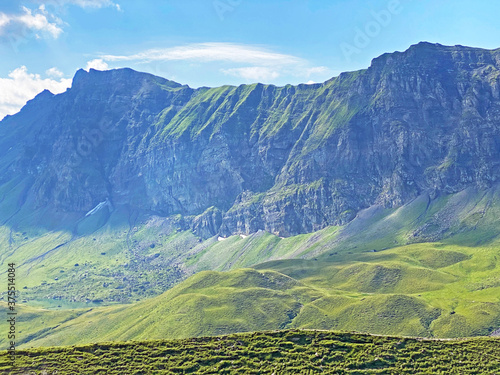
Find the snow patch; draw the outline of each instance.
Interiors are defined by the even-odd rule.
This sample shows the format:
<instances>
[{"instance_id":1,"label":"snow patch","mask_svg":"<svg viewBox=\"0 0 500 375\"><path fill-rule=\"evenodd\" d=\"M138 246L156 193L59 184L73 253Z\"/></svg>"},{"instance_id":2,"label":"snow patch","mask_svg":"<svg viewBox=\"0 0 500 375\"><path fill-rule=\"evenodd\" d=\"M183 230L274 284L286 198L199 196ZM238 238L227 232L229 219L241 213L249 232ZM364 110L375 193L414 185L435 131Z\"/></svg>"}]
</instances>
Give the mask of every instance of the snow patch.
<instances>
[{"instance_id":1,"label":"snow patch","mask_svg":"<svg viewBox=\"0 0 500 375\"><path fill-rule=\"evenodd\" d=\"M85 217L91 216L92 215L98 212L98 211L106 206L110 206L110 203L108 199L104 200L106 201L101 202L95 207L93 209L86 213Z\"/></svg>"},{"instance_id":2,"label":"snow patch","mask_svg":"<svg viewBox=\"0 0 500 375\"><path fill-rule=\"evenodd\" d=\"M227 238L219 236L217 240L219 241L223 241L227 239Z\"/></svg>"}]
</instances>

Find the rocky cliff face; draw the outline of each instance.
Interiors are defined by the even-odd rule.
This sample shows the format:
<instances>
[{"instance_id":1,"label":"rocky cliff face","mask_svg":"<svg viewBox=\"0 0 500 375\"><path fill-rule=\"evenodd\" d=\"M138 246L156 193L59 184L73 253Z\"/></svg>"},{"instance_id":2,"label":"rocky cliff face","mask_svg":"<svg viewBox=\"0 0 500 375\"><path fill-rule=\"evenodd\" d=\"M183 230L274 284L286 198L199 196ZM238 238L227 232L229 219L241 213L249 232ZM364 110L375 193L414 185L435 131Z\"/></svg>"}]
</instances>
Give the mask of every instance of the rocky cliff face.
<instances>
[{"instance_id":1,"label":"rocky cliff face","mask_svg":"<svg viewBox=\"0 0 500 375\"><path fill-rule=\"evenodd\" d=\"M359 210L377 203L387 206L400 206L426 191L434 195L461 191L470 186L489 188L500 176L500 52L459 46L450 47L420 42L406 51L379 56L367 70L342 74L322 84L277 87L263 84L194 89L154 76L125 69L103 72L78 70L70 90L55 96L48 92L41 93L14 116L9 116L0 123L0 185L21 178L31 183L22 196L23 202L34 207L50 207L54 210L85 213L107 198L112 208L121 205L163 216L182 215L186 224L202 237L240 233L247 234L262 229L283 236L314 231L329 225L343 224L353 219Z\"/></svg>"}]
</instances>

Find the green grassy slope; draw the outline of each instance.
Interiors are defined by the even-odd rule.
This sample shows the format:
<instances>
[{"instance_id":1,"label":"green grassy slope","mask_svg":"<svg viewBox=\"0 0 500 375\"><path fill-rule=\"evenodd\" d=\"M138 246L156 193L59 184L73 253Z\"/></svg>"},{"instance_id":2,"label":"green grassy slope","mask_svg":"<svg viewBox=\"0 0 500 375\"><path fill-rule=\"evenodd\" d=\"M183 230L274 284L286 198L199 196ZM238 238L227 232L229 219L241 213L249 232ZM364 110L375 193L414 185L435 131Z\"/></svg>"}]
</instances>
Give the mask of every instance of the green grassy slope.
<instances>
[{"instance_id":1,"label":"green grassy slope","mask_svg":"<svg viewBox=\"0 0 500 375\"><path fill-rule=\"evenodd\" d=\"M296 259L273 261L258 265L253 269L239 269L225 272L207 271L200 272L161 295L132 305L113 306L74 311L73 319L54 321L49 332L41 331L22 341L22 347L70 345L100 341L175 338L182 338L261 330L292 328L351 330L368 333L446 338L487 335L500 327L500 264L496 261L500 256L500 246L470 248L439 243L409 245L384 251L347 254L340 258L303 260ZM30 332L35 331L28 321L23 328Z\"/></svg>"},{"instance_id":2,"label":"green grassy slope","mask_svg":"<svg viewBox=\"0 0 500 375\"><path fill-rule=\"evenodd\" d=\"M145 213L139 214L129 211L127 207L116 207L110 212L107 208L92 216L81 218L65 215L54 217L54 213L43 210L25 212L18 202L27 182L20 181L1 186L0 205L0 275L8 262L16 262L18 266L18 286L21 291L20 300L35 305L50 307L77 307L128 303L161 294L190 275L203 270L230 270L254 265L271 260L292 259L308 259L335 260L350 259L352 255L374 250L378 251L418 242L440 241L450 245L464 245L469 247L495 243L500 223L499 193L493 189L485 191L467 190L458 194L431 199L424 195L397 209L385 209L376 206L363 211L348 225L341 227L329 227L317 232L285 238L261 231L245 236L234 236L218 241L216 237L202 241L183 226L183 218L179 216L164 218ZM50 220L67 224L47 230Z\"/></svg>"},{"instance_id":3,"label":"green grassy slope","mask_svg":"<svg viewBox=\"0 0 500 375\"><path fill-rule=\"evenodd\" d=\"M190 231L180 231L177 217L161 218L154 216L135 216L125 207L119 207L110 212L107 208L92 216L80 218L70 217L53 218L54 213L39 210L28 213L14 210L11 215L6 209L16 199L15 195L9 195L0 202L0 220L4 222L0 227L0 275L5 273L7 263L16 262L17 287L20 291L19 300L35 305L50 307L77 307L129 302L160 294L187 276L183 264L185 260L184 252L200 242ZM50 230L45 227L49 218L66 223Z\"/></svg>"},{"instance_id":4,"label":"green grassy slope","mask_svg":"<svg viewBox=\"0 0 500 375\"><path fill-rule=\"evenodd\" d=\"M426 195L420 196L408 204L396 209L387 209L377 206L361 211L353 221L342 227L329 227L313 233L300 235L287 238L281 238L266 232L258 232L244 238L240 236L232 236L222 241L212 241L202 248L193 248L188 264L196 270L228 270L240 267L248 267L268 260L330 258L343 259L343 257L374 250L378 251L414 243L441 241L446 244L472 247L490 243L495 243L500 234L500 194L493 189L485 191L467 190L456 194L439 196L433 199Z\"/></svg>"},{"instance_id":5,"label":"green grassy slope","mask_svg":"<svg viewBox=\"0 0 500 375\"><path fill-rule=\"evenodd\" d=\"M265 232L257 232L247 237L233 236L219 241L216 237L202 242L190 232L181 230L181 218L131 217L125 208L116 208L109 216L105 224L92 233L82 234L72 228L38 233L25 221L9 226L9 221L0 228L2 245L8 250L1 260L18 262L17 280L21 303L25 303L30 318L20 323L20 344L24 346L67 345L107 340L180 338L267 329L292 328L342 329L384 334L445 337L485 335L500 327L500 292L499 269L500 243L497 239L499 211L497 193L490 191L480 192L469 190L456 195L439 197L433 200L423 196L398 209L371 208L360 213L356 219L344 227L330 227L314 233L287 238L281 238ZM31 308L27 305L73 309L60 312ZM441 241L417 243L435 238L439 234ZM34 213L31 224L43 219ZM193 274L190 278L170 289L175 284ZM228 272L200 272L204 270L215 270ZM0 321L0 329L7 323Z\"/></svg>"},{"instance_id":6,"label":"green grassy slope","mask_svg":"<svg viewBox=\"0 0 500 375\"><path fill-rule=\"evenodd\" d=\"M275 332L260 332L219 337L164 341L148 341L128 343L111 343L59 348L47 348L18 351L13 366L5 351L0 356L0 370L15 374L40 374L44 373L71 374L143 374L147 373L240 374L306 374L325 373L348 374L440 374L496 374L500 365L500 339L486 338L450 341L428 340L321 331L288 330Z\"/></svg>"}]
</instances>

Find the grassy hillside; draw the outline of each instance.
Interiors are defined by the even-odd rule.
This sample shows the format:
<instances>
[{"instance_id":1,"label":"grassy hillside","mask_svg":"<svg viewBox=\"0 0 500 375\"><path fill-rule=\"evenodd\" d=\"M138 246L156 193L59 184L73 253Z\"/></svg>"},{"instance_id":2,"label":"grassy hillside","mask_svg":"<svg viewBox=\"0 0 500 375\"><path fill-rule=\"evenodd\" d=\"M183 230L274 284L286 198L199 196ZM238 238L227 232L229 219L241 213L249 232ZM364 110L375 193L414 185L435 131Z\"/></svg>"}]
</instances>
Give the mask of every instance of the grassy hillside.
<instances>
[{"instance_id":1,"label":"grassy hillside","mask_svg":"<svg viewBox=\"0 0 500 375\"><path fill-rule=\"evenodd\" d=\"M116 340L121 341L209 336L239 332L292 328L351 330L368 333L447 338L470 336L486 336L500 327L500 266L497 261L500 256L500 246L478 247L471 248L440 243L408 245L384 251L347 254L337 257L326 255L322 258L271 261L254 267L224 272L201 271L159 296L133 304L63 311L29 309L30 314L20 313L20 347L69 345ZM0 329L7 329L6 322L0 322Z\"/></svg>"},{"instance_id":2,"label":"grassy hillside","mask_svg":"<svg viewBox=\"0 0 500 375\"><path fill-rule=\"evenodd\" d=\"M458 194L431 199L425 195L398 209L371 208L361 212L351 223L343 227L330 227L314 233L285 238L261 231L245 237L238 235L224 239L215 237L202 241L190 231L182 229L182 217L135 217L123 207L101 214L109 216L103 225L90 232L95 215L79 222L77 226L45 232L34 224L43 223L43 213L35 212L14 224L8 219L0 229L3 253L1 262L14 261L18 264L16 283L20 292L19 343L20 347L69 345L114 340L184 338L286 328L339 329L372 333L432 337L455 337L487 335L500 327L500 243L497 239L500 213L497 194L494 190L480 192L469 190ZM6 329L6 322L0 320L0 329ZM0 337L0 344L5 346L5 337Z\"/></svg>"},{"instance_id":3,"label":"grassy hillside","mask_svg":"<svg viewBox=\"0 0 500 375\"><path fill-rule=\"evenodd\" d=\"M425 195L398 209L385 209L375 206L363 211L348 225L341 227L329 227L313 233L284 238L262 231L246 236L235 235L225 239L216 237L202 240L186 229L181 215L167 218L132 212L125 207L116 207L111 213L106 209L87 218L65 217L55 218L43 210L31 212L16 211L16 202L23 189L22 183L10 187L2 186L6 195L0 195L0 268L0 274L4 272L6 262L18 262L18 282L22 300L29 304L47 307L75 308L133 302L161 294L194 273L205 270L224 271L253 266L272 260L297 259L318 259L325 261L347 262L370 251L380 251L420 242L439 242L454 249L465 249L465 256L476 247L494 247L499 234L500 198L494 189L480 192L470 189L454 195L442 196L432 199ZM50 220L68 223L53 230L44 229ZM434 252L432 245L427 256L452 256L456 253Z\"/></svg>"},{"instance_id":4,"label":"grassy hillside","mask_svg":"<svg viewBox=\"0 0 500 375\"><path fill-rule=\"evenodd\" d=\"M18 351L13 367L5 351L0 356L0 371L16 374L119 374L174 373L183 374L313 374L318 373L365 374L496 374L500 365L500 339L484 338L446 341L364 335L360 334L320 331L288 330L282 331L249 333L218 337L163 341L149 341L126 343L110 343L58 348L45 348Z\"/></svg>"}]
</instances>

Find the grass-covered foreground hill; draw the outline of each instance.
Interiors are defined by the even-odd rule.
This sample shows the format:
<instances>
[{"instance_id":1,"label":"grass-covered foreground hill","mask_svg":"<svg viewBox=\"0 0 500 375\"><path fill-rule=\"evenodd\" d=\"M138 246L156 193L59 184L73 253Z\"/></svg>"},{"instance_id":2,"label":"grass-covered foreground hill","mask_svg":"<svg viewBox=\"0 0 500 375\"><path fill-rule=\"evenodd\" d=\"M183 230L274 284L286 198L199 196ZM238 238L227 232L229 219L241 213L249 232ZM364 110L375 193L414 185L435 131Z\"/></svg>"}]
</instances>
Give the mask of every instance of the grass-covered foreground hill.
<instances>
[{"instance_id":1,"label":"grass-covered foreground hill","mask_svg":"<svg viewBox=\"0 0 500 375\"><path fill-rule=\"evenodd\" d=\"M13 366L5 351L0 355L0 370L14 374L150 374L158 373L175 374L313 374L319 373L339 374L498 374L500 366L500 338L481 338L461 340L425 340L410 338L375 336L361 334L320 331L288 330L251 333L217 337L178 340L96 344L81 346L24 350L18 352Z\"/></svg>"},{"instance_id":2,"label":"grass-covered foreground hill","mask_svg":"<svg viewBox=\"0 0 500 375\"><path fill-rule=\"evenodd\" d=\"M18 305L18 348L41 347L88 344L95 342L164 339L178 339L277 329L314 329L355 331L376 334L447 338L490 335L500 327L500 299L499 268L500 246L494 245L471 248L441 243L409 245L382 251L332 255L328 253L309 260L303 259L276 260L248 268L238 269L225 272L205 271L196 274L159 296L132 304L96 307L72 310L55 310L34 308L27 305ZM0 321L0 331L8 331L7 322ZM6 314L5 304L0 304L0 315ZM5 341L0 336L0 344L6 345Z\"/></svg>"}]
</instances>

